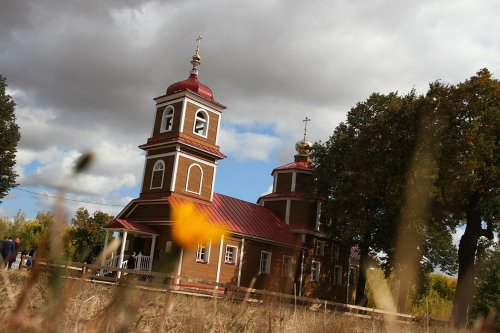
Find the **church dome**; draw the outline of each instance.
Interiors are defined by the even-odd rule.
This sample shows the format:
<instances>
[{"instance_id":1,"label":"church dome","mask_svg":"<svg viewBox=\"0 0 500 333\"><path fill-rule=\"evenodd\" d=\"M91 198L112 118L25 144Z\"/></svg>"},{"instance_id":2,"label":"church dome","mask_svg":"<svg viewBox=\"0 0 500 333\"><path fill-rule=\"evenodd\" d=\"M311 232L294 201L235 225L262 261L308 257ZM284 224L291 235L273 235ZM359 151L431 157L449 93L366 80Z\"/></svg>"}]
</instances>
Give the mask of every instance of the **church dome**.
<instances>
[{"instance_id":1,"label":"church dome","mask_svg":"<svg viewBox=\"0 0 500 333\"><path fill-rule=\"evenodd\" d=\"M309 154L312 149L312 143L304 138L304 139L297 142L295 146L296 151L300 154Z\"/></svg>"},{"instance_id":2,"label":"church dome","mask_svg":"<svg viewBox=\"0 0 500 333\"><path fill-rule=\"evenodd\" d=\"M180 81L169 86L166 91L166 96L171 95L183 91L190 91L203 97L211 101L214 101L213 96L211 89L204 85L199 82L197 75L192 73L188 79L183 81Z\"/></svg>"}]
</instances>

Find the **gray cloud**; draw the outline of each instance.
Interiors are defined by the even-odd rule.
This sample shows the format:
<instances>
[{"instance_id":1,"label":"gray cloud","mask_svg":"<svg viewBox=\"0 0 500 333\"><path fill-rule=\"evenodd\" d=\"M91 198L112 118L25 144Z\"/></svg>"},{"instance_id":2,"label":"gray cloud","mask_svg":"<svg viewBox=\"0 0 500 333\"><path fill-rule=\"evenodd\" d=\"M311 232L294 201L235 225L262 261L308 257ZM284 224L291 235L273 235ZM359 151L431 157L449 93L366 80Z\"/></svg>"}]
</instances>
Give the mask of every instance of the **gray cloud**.
<instances>
[{"instance_id":1,"label":"gray cloud","mask_svg":"<svg viewBox=\"0 0 500 333\"><path fill-rule=\"evenodd\" d=\"M201 46L200 81L212 89L216 100L228 107L222 119L225 128L242 127L245 133L228 132L236 138L257 137L271 144L265 156L276 156L280 163L292 159L294 143L302 137L304 116L312 118L308 134L311 141L326 140L351 107L374 92L407 91L414 87L423 94L429 82L439 79L453 83L465 80L481 68L487 67L494 73L500 73L500 23L497 18L500 3L488 1L362 1L237 1L140 1L136 0L66 1L46 0L16 1L0 0L0 73L8 78L9 89L16 101L22 137L19 147L25 152L41 153L54 147L70 152L96 147L126 147L128 155L149 137L154 110L153 98L164 94L168 85L188 77L190 68L189 61L196 47L195 38L200 34L204 36ZM137 173L125 169L111 176L102 162L94 171L94 180L107 176L106 182L127 177L137 178ZM239 159L263 158L256 155L239 153L232 144L227 153ZM263 136L259 130L262 126L273 129L274 136ZM53 162L52 174L56 174L62 165ZM34 186L41 178L30 177ZM132 167L143 168L134 162Z\"/></svg>"}]
</instances>

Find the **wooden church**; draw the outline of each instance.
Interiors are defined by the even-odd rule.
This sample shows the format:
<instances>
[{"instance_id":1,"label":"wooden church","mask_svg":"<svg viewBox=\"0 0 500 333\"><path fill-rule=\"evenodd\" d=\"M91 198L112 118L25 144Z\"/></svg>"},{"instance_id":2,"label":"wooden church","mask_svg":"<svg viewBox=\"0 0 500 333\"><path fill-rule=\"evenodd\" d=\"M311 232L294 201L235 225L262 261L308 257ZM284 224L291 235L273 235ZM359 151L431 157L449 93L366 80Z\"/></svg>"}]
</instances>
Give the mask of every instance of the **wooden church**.
<instances>
[{"instance_id":1,"label":"wooden church","mask_svg":"<svg viewBox=\"0 0 500 333\"><path fill-rule=\"evenodd\" d=\"M352 304L357 281L359 261L356 251L347 251L333 239L329 231L330 223L321 216L321 200L307 201L303 199L306 183L313 169L309 155L311 143L305 138L297 143L293 162L274 169L271 174L274 179L272 193L260 197L255 204L213 192L218 162L226 157L220 150L218 140L221 118L226 107L214 100L212 90L198 81L199 51L199 37L197 50L191 61L192 67L189 79L169 85L164 96L155 98L156 106L151 136L140 148L146 152L140 196L129 203L105 229L107 247L110 232L119 232L122 242L115 256L101 264L123 268L126 259L134 251L139 254L136 269L155 271L161 269L161 261L174 253L179 256L174 274L247 287L256 276L254 288L293 294L294 283L298 295ZM206 213L214 223L220 223L230 232L224 236L199 245L197 249L176 249L171 236L171 212L187 202L192 203L197 211Z\"/></svg>"}]
</instances>

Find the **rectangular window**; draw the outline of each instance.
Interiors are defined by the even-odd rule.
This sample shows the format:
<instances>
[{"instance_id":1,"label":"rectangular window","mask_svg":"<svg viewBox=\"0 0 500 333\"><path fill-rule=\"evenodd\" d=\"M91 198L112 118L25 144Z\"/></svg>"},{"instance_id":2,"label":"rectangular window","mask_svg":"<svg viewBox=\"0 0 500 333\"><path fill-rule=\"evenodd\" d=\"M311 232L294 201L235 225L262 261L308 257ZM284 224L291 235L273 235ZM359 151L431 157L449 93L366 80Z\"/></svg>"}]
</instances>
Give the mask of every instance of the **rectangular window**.
<instances>
[{"instance_id":1,"label":"rectangular window","mask_svg":"<svg viewBox=\"0 0 500 333\"><path fill-rule=\"evenodd\" d=\"M313 261L311 267L311 281L314 281L319 282L320 267L320 263L315 261Z\"/></svg>"},{"instance_id":2,"label":"rectangular window","mask_svg":"<svg viewBox=\"0 0 500 333\"><path fill-rule=\"evenodd\" d=\"M292 258L291 256L285 256L287 255L283 256L282 277L291 277L292 275L292 267L293 263Z\"/></svg>"},{"instance_id":3,"label":"rectangular window","mask_svg":"<svg viewBox=\"0 0 500 333\"><path fill-rule=\"evenodd\" d=\"M210 250L210 244L200 243L199 242L196 257L196 261L198 262L207 263L209 262Z\"/></svg>"},{"instance_id":4,"label":"rectangular window","mask_svg":"<svg viewBox=\"0 0 500 333\"><path fill-rule=\"evenodd\" d=\"M259 273L264 274L269 274L270 272L271 256L271 252L261 251L261 258L260 265L260 269Z\"/></svg>"},{"instance_id":5,"label":"rectangular window","mask_svg":"<svg viewBox=\"0 0 500 333\"><path fill-rule=\"evenodd\" d=\"M339 245L332 244L332 251L331 255L332 259L334 259L338 260L339 258Z\"/></svg>"},{"instance_id":6,"label":"rectangular window","mask_svg":"<svg viewBox=\"0 0 500 333\"><path fill-rule=\"evenodd\" d=\"M167 241L166 244L166 253L170 253L172 249L172 241Z\"/></svg>"},{"instance_id":7,"label":"rectangular window","mask_svg":"<svg viewBox=\"0 0 500 333\"><path fill-rule=\"evenodd\" d=\"M226 245L225 259L225 263L228 264L236 264L237 262L237 257L238 247L230 245Z\"/></svg>"},{"instance_id":8,"label":"rectangular window","mask_svg":"<svg viewBox=\"0 0 500 333\"><path fill-rule=\"evenodd\" d=\"M335 266L334 271L333 284L337 285L341 285L342 283L342 267L340 266Z\"/></svg>"},{"instance_id":9,"label":"rectangular window","mask_svg":"<svg viewBox=\"0 0 500 333\"><path fill-rule=\"evenodd\" d=\"M324 256L325 243L326 242L317 240L316 245L316 255L320 256Z\"/></svg>"}]
</instances>

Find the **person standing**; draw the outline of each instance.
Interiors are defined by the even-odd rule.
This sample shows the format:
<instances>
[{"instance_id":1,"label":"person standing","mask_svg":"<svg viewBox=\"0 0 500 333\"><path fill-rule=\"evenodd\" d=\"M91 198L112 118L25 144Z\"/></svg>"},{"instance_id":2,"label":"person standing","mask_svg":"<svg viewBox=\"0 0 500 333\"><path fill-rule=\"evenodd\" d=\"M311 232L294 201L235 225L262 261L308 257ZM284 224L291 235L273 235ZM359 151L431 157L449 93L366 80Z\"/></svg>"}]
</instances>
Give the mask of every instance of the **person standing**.
<instances>
[{"instance_id":1,"label":"person standing","mask_svg":"<svg viewBox=\"0 0 500 333\"><path fill-rule=\"evenodd\" d=\"M12 254L15 250L15 244L12 240L12 238L10 235L6 241L5 239L3 243L2 244L2 254L4 261L4 268L7 268Z\"/></svg>"},{"instance_id":2,"label":"person standing","mask_svg":"<svg viewBox=\"0 0 500 333\"><path fill-rule=\"evenodd\" d=\"M4 245L8 240L8 236L4 236L4 238L0 243L0 254L2 257L2 259L6 260L5 259L4 257L3 259L3 251Z\"/></svg>"},{"instance_id":3,"label":"person standing","mask_svg":"<svg viewBox=\"0 0 500 333\"><path fill-rule=\"evenodd\" d=\"M13 263L15 263L17 259L19 242L20 241L19 238L17 238L13 240L14 246L14 248L10 256L8 265L8 269L11 269Z\"/></svg>"}]
</instances>

